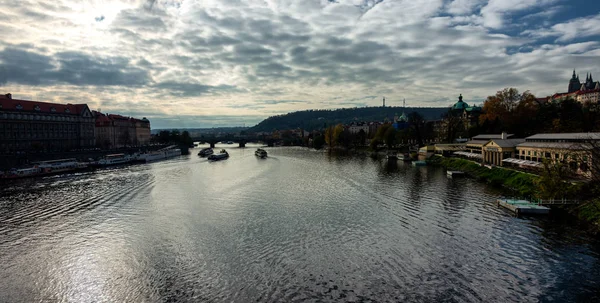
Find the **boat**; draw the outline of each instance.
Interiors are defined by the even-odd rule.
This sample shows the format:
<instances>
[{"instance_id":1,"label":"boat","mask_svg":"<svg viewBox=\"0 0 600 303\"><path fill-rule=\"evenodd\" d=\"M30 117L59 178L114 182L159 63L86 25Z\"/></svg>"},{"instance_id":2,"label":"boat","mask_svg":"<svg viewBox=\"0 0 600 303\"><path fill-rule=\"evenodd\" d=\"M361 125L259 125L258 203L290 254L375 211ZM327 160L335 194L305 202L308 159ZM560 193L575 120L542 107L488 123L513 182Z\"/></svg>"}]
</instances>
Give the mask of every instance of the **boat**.
<instances>
[{"instance_id":1,"label":"boat","mask_svg":"<svg viewBox=\"0 0 600 303\"><path fill-rule=\"evenodd\" d=\"M88 164L79 162L74 158L70 159L63 159L46 161L42 161L34 163L34 164L41 169L40 175L45 175L61 173L66 172L70 172L88 168Z\"/></svg>"},{"instance_id":2,"label":"boat","mask_svg":"<svg viewBox=\"0 0 600 303\"><path fill-rule=\"evenodd\" d=\"M255 151L255 155L261 158L266 158L267 156L267 152L263 149L259 148Z\"/></svg>"},{"instance_id":3,"label":"boat","mask_svg":"<svg viewBox=\"0 0 600 303\"><path fill-rule=\"evenodd\" d=\"M212 155L214 152L212 148L203 148L203 149L199 151L198 155L202 157L206 157Z\"/></svg>"},{"instance_id":4,"label":"boat","mask_svg":"<svg viewBox=\"0 0 600 303\"><path fill-rule=\"evenodd\" d=\"M230 156L229 155L226 150L222 149L218 154L213 154L209 156L208 155L208 160L217 161L226 159Z\"/></svg>"},{"instance_id":5,"label":"boat","mask_svg":"<svg viewBox=\"0 0 600 303\"><path fill-rule=\"evenodd\" d=\"M164 148L156 151L152 151L140 154L137 156L137 160L141 162L149 162L161 160L179 156L181 155L181 149L177 148L173 146L169 146L171 147Z\"/></svg>"},{"instance_id":6,"label":"boat","mask_svg":"<svg viewBox=\"0 0 600 303\"><path fill-rule=\"evenodd\" d=\"M12 179L21 178L32 177L40 175L41 171L41 168L37 167L24 168L20 169L12 169L4 173L2 176L3 179Z\"/></svg>"},{"instance_id":7,"label":"boat","mask_svg":"<svg viewBox=\"0 0 600 303\"><path fill-rule=\"evenodd\" d=\"M415 166L426 166L426 161L412 161L412 165Z\"/></svg>"},{"instance_id":8,"label":"boat","mask_svg":"<svg viewBox=\"0 0 600 303\"><path fill-rule=\"evenodd\" d=\"M32 167L17 169L13 169L6 172L0 172L0 178L5 179L25 178L30 177L45 176L81 170L88 168L86 163L79 162L74 158L72 159L64 159L34 162Z\"/></svg>"},{"instance_id":9,"label":"boat","mask_svg":"<svg viewBox=\"0 0 600 303\"><path fill-rule=\"evenodd\" d=\"M126 164L131 162L138 158L137 157L132 157L128 155L122 154L110 154L112 155L108 155L101 159L92 163L91 162L91 166L98 167L103 167L115 165Z\"/></svg>"},{"instance_id":10,"label":"boat","mask_svg":"<svg viewBox=\"0 0 600 303\"><path fill-rule=\"evenodd\" d=\"M391 153L387 153L386 158L389 160L397 160L398 158L396 153L390 152Z\"/></svg>"}]
</instances>

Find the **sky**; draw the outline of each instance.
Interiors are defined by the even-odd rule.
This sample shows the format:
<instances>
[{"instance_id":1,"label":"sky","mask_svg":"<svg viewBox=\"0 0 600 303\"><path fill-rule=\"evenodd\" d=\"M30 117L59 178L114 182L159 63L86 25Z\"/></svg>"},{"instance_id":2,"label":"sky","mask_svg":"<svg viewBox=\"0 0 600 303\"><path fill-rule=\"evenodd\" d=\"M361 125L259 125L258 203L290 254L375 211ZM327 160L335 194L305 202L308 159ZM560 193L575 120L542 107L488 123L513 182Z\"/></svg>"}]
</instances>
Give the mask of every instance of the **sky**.
<instances>
[{"instance_id":1,"label":"sky","mask_svg":"<svg viewBox=\"0 0 600 303\"><path fill-rule=\"evenodd\" d=\"M461 93L467 103L481 104L487 97L506 87L529 91L539 97L565 91L574 68L582 80L591 72L600 81L600 1L580 0L197 0L55 0L49 1L1 0L0 7L0 93L13 93L13 98L62 103L87 103L93 110L149 118L153 128L233 126L251 126L270 116L306 109L329 109L347 107L380 106L385 95L387 105L401 106L404 98L408 107L449 107Z\"/></svg>"}]
</instances>

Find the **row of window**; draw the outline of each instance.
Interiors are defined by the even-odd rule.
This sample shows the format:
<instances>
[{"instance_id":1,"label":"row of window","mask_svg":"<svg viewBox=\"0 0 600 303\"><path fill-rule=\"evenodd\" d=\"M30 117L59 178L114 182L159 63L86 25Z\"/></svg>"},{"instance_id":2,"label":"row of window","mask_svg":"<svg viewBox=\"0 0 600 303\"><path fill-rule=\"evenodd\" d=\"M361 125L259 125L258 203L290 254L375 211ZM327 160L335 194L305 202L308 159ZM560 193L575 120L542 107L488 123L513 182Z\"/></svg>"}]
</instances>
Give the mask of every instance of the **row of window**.
<instances>
[{"instance_id":1,"label":"row of window","mask_svg":"<svg viewBox=\"0 0 600 303\"><path fill-rule=\"evenodd\" d=\"M27 120L58 121L68 121L75 122L80 121L80 117L76 116L49 115L30 114L12 113L0 113L0 119L23 120ZM91 123L93 122L93 118L84 118L84 121Z\"/></svg>"}]
</instances>

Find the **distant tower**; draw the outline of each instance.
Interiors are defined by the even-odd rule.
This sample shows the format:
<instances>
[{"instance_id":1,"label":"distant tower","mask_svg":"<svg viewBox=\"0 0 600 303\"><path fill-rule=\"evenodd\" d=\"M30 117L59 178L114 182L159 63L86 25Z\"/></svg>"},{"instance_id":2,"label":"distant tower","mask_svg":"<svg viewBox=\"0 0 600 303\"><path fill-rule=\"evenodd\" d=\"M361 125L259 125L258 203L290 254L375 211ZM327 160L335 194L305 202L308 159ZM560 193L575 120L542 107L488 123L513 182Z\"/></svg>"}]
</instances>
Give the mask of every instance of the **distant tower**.
<instances>
[{"instance_id":1,"label":"distant tower","mask_svg":"<svg viewBox=\"0 0 600 303\"><path fill-rule=\"evenodd\" d=\"M403 109L405 109L405 99L403 99Z\"/></svg>"},{"instance_id":2,"label":"distant tower","mask_svg":"<svg viewBox=\"0 0 600 303\"><path fill-rule=\"evenodd\" d=\"M383 107L385 107L385 97L383 97Z\"/></svg>"},{"instance_id":3,"label":"distant tower","mask_svg":"<svg viewBox=\"0 0 600 303\"><path fill-rule=\"evenodd\" d=\"M571 93L577 91L581 88L581 84L579 78L576 74L576 72L574 69L573 72L572 77L569 82L568 93Z\"/></svg>"}]
</instances>

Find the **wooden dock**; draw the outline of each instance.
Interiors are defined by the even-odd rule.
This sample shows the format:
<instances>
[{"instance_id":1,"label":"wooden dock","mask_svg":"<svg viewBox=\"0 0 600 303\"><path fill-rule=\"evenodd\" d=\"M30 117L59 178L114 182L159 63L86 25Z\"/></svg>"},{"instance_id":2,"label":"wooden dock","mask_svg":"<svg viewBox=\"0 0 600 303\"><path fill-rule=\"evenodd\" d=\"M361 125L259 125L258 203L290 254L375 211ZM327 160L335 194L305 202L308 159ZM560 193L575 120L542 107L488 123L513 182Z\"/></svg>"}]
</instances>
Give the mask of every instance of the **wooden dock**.
<instances>
[{"instance_id":1,"label":"wooden dock","mask_svg":"<svg viewBox=\"0 0 600 303\"><path fill-rule=\"evenodd\" d=\"M497 199L497 205L505 208L512 211L517 215L526 214L549 214L550 208L533 203L525 200L509 199Z\"/></svg>"}]
</instances>

